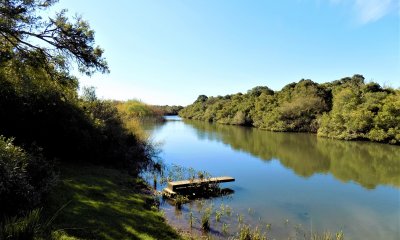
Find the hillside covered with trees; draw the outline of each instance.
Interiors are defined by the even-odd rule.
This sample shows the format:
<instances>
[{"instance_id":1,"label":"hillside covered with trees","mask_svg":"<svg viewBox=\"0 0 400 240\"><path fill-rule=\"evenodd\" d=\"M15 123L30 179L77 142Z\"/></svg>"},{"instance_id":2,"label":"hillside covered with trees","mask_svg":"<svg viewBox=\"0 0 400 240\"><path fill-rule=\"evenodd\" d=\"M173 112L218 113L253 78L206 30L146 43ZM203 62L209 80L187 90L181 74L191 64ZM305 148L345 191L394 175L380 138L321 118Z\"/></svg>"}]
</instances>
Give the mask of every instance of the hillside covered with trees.
<instances>
[{"instance_id":1,"label":"hillside covered with trees","mask_svg":"<svg viewBox=\"0 0 400 240\"><path fill-rule=\"evenodd\" d=\"M279 91L274 91L264 86L255 87L244 94L240 93L225 96L209 97L201 94L195 102L179 112L180 116L184 118L227 124L251 126L272 131L305 132L317 133L318 136L348 140L367 140L400 145L400 89L384 88L376 83L365 83L363 75L355 75L351 77L347 77L331 82L319 84L305 78L296 83L288 84Z\"/></svg>"}]
</instances>

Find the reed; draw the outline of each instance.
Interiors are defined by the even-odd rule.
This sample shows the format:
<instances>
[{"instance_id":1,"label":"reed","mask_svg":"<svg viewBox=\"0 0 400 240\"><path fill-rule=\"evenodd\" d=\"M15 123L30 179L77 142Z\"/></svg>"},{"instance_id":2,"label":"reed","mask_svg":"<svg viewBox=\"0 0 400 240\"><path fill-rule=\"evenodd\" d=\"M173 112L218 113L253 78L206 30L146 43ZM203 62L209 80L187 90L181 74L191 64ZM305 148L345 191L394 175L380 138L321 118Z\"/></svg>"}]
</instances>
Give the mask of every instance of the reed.
<instances>
[{"instance_id":1,"label":"reed","mask_svg":"<svg viewBox=\"0 0 400 240\"><path fill-rule=\"evenodd\" d=\"M174 203L176 208L180 210L181 209L183 204L188 201L188 198L184 196L180 195L177 195L175 198Z\"/></svg>"},{"instance_id":2,"label":"reed","mask_svg":"<svg viewBox=\"0 0 400 240\"><path fill-rule=\"evenodd\" d=\"M261 233L261 232L257 226L254 230L251 229L249 225L244 225L240 227L238 235L238 239L241 240L267 240L267 237L265 233Z\"/></svg>"},{"instance_id":3,"label":"reed","mask_svg":"<svg viewBox=\"0 0 400 240\"><path fill-rule=\"evenodd\" d=\"M222 212L221 212L217 210L215 214L216 214L215 217L216 222L220 222L221 216L222 216Z\"/></svg>"},{"instance_id":4,"label":"reed","mask_svg":"<svg viewBox=\"0 0 400 240\"><path fill-rule=\"evenodd\" d=\"M193 226L194 218L193 213L194 212L190 211L189 216L189 225L191 229Z\"/></svg>"},{"instance_id":5,"label":"reed","mask_svg":"<svg viewBox=\"0 0 400 240\"><path fill-rule=\"evenodd\" d=\"M226 215L230 217L232 214L232 208L228 206L225 207Z\"/></svg>"},{"instance_id":6,"label":"reed","mask_svg":"<svg viewBox=\"0 0 400 240\"><path fill-rule=\"evenodd\" d=\"M243 223L243 215L239 214L237 214L237 218L239 225Z\"/></svg>"},{"instance_id":7,"label":"reed","mask_svg":"<svg viewBox=\"0 0 400 240\"><path fill-rule=\"evenodd\" d=\"M229 224L223 223L222 225L222 229L221 230L223 235L227 235L228 233Z\"/></svg>"},{"instance_id":8,"label":"reed","mask_svg":"<svg viewBox=\"0 0 400 240\"><path fill-rule=\"evenodd\" d=\"M212 211L212 208L210 207L208 207L204 212L202 215L201 220L201 228L205 231L209 231L210 229L210 219Z\"/></svg>"}]
</instances>

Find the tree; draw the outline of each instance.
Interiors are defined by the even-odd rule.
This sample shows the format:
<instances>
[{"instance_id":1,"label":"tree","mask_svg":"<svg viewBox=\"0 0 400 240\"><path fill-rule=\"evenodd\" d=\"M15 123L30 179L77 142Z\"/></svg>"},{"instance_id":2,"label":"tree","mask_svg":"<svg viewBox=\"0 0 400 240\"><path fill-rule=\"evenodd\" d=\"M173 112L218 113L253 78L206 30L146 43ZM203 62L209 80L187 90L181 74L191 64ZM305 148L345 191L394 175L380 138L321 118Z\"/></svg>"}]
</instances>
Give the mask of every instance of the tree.
<instances>
[{"instance_id":1,"label":"tree","mask_svg":"<svg viewBox=\"0 0 400 240\"><path fill-rule=\"evenodd\" d=\"M14 58L18 58L22 61L30 64L39 65L46 68L55 68L64 71L68 71L72 61L76 62L80 71L89 75L97 71L104 73L110 72L103 56L103 50L99 47L94 47L94 31L90 28L89 24L80 17L75 17L74 22L69 21L68 17L66 16L67 10L63 10L57 14L54 18L43 19L41 16L37 15L40 10L46 10L59 0L2 0L0 4L0 48L1 62Z\"/></svg>"},{"instance_id":2,"label":"tree","mask_svg":"<svg viewBox=\"0 0 400 240\"><path fill-rule=\"evenodd\" d=\"M350 140L362 139L395 144L400 144L400 96L399 91L388 88L382 88L379 84L371 82L365 85L363 75L356 75L331 82L320 84L316 83L309 79L302 79L297 83L290 83L278 91L273 91L267 87L259 86L252 88L245 94L238 93L221 97L207 97L201 94L195 102L181 110L179 115L185 118L214 122L224 124L247 125L268 130L276 131L317 132L319 136Z\"/></svg>"},{"instance_id":3,"label":"tree","mask_svg":"<svg viewBox=\"0 0 400 240\"><path fill-rule=\"evenodd\" d=\"M253 88L252 89L247 91L247 95L248 94L252 96L257 97L261 95L263 93L264 93L268 95L273 95L274 93L275 92L266 86L258 86Z\"/></svg>"},{"instance_id":4,"label":"tree","mask_svg":"<svg viewBox=\"0 0 400 240\"><path fill-rule=\"evenodd\" d=\"M204 102L208 100L208 97L205 95L199 95L196 101L197 102Z\"/></svg>"}]
</instances>

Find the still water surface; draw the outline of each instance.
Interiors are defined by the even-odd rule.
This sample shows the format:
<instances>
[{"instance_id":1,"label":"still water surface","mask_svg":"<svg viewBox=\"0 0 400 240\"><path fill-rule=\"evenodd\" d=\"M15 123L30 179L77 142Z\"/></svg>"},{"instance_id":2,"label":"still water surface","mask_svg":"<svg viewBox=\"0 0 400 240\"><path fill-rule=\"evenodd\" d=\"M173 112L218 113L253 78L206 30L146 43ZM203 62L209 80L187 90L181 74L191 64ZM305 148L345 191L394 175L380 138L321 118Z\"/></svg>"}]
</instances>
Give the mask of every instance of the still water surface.
<instances>
[{"instance_id":1,"label":"still water surface","mask_svg":"<svg viewBox=\"0 0 400 240\"><path fill-rule=\"evenodd\" d=\"M270 236L280 239L296 236L296 225L307 231L343 231L346 239L400 239L400 147L366 142L349 142L319 138L314 135L299 133L275 133L251 128L213 124L205 122L181 120L175 117L163 124L152 126L150 132L154 141L161 142L161 156L166 163L209 172L212 176L233 176L236 182L223 184L235 191L229 198L214 199L214 206L218 206L221 202L230 206L238 213L243 213L246 222L255 225L271 224ZM171 205L165 203L163 207L170 222L184 228L188 228L187 211L193 206L189 204L184 206L183 213L177 213ZM211 225L217 237L222 223L212 223ZM236 224L233 219L224 221L232 228Z\"/></svg>"}]
</instances>

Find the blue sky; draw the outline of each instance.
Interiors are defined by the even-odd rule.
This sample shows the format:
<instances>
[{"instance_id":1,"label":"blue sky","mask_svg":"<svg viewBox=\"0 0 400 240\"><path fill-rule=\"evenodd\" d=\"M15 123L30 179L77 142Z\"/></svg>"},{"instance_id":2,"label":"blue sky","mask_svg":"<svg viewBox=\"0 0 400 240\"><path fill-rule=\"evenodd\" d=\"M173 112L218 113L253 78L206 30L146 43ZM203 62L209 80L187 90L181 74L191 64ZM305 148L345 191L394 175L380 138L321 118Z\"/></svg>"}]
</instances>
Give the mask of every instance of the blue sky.
<instances>
[{"instance_id":1,"label":"blue sky","mask_svg":"<svg viewBox=\"0 0 400 240\"><path fill-rule=\"evenodd\" d=\"M112 72L106 75L96 74L90 78L79 75L81 86L95 86L98 94L102 98L123 100L135 98L150 104L186 105L191 103L201 94L212 96L244 92L253 87L263 85L278 91L287 84L305 78L321 83L356 74L363 74L367 81L375 81L382 85L400 88L400 71L399 2L395 0L296 0L264 1L248 0L121 0L117 1L73 0L61 0L53 9L67 8L70 14L81 14L96 32L96 43L105 49L105 56Z\"/></svg>"}]
</instances>

